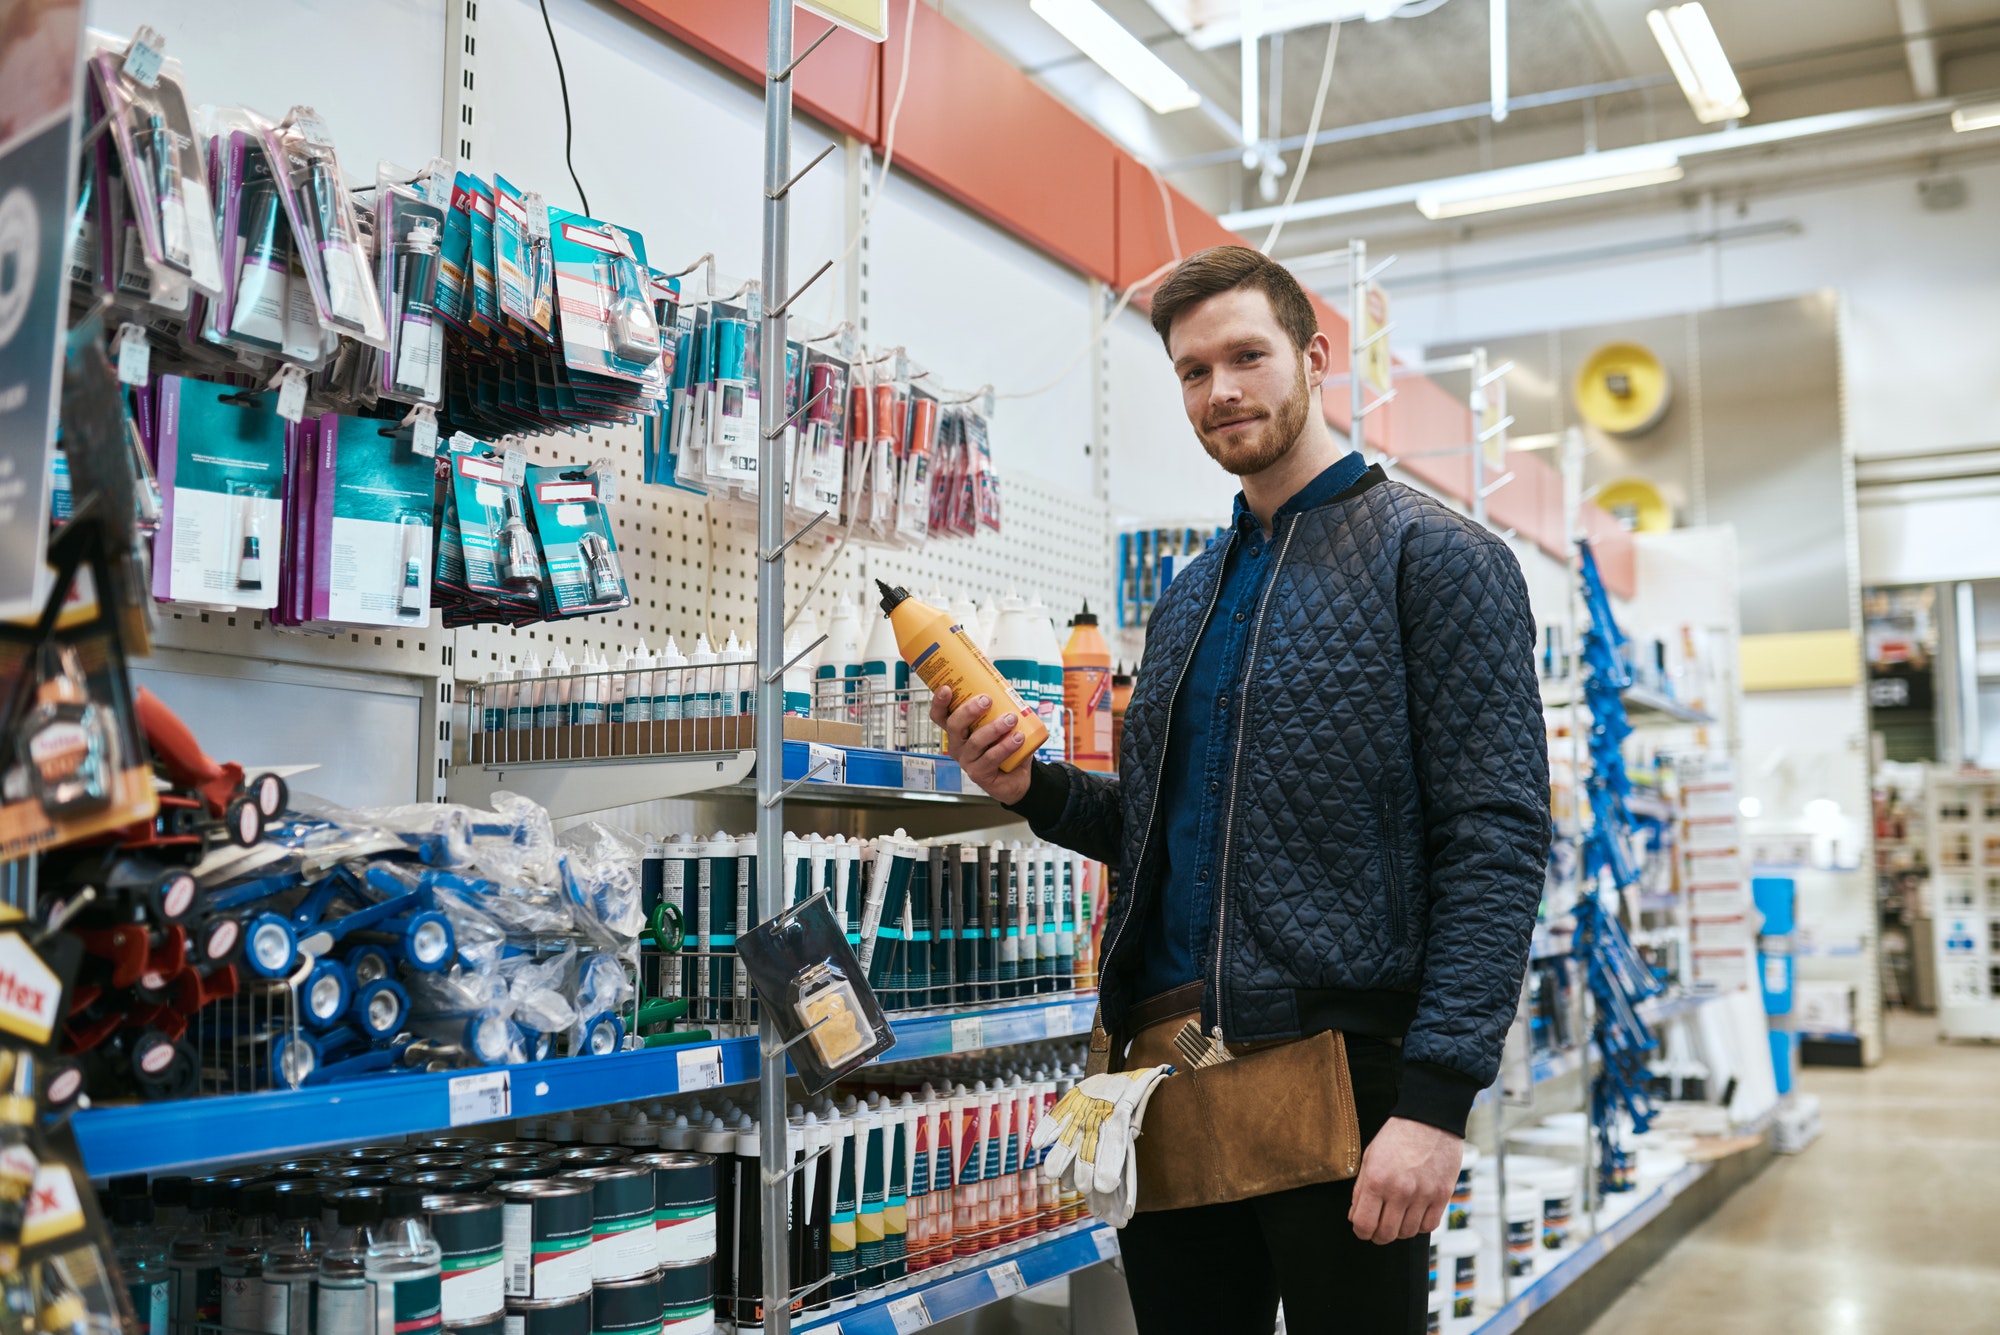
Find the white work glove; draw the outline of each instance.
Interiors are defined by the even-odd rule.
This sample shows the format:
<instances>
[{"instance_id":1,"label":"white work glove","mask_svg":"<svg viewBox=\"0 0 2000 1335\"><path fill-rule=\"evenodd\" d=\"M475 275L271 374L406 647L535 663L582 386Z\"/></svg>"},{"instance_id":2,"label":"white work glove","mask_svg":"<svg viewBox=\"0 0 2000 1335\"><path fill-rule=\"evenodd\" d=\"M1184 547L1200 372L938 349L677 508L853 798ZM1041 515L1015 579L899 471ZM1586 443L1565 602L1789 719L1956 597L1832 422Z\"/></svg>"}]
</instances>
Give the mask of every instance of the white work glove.
<instances>
[{"instance_id":1,"label":"white work glove","mask_svg":"<svg viewBox=\"0 0 2000 1335\"><path fill-rule=\"evenodd\" d=\"M1175 1069L1168 1064L1134 1071L1090 1076L1068 1091L1036 1128L1030 1143L1034 1152L1053 1145L1041 1166L1044 1177L1084 1194L1091 1214L1119 1228L1128 1223L1136 1205L1136 1140L1147 1102L1157 1083Z\"/></svg>"}]
</instances>

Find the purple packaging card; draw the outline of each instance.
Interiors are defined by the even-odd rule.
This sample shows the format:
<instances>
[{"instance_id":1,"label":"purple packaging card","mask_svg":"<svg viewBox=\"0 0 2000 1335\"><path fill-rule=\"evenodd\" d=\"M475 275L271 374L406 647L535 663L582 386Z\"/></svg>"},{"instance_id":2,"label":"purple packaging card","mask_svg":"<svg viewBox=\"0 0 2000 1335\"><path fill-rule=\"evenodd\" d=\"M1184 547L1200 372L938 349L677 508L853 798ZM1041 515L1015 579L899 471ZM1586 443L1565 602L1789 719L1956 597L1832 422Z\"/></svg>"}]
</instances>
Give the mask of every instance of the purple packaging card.
<instances>
[{"instance_id":1,"label":"purple packaging card","mask_svg":"<svg viewBox=\"0 0 2000 1335\"><path fill-rule=\"evenodd\" d=\"M319 419L320 444L315 482L312 560L311 615L314 620L330 617L334 500L337 487L340 416L328 413ZM355 421L354 426L367 429L365 423Z\"/></svg>"}]
</instances>

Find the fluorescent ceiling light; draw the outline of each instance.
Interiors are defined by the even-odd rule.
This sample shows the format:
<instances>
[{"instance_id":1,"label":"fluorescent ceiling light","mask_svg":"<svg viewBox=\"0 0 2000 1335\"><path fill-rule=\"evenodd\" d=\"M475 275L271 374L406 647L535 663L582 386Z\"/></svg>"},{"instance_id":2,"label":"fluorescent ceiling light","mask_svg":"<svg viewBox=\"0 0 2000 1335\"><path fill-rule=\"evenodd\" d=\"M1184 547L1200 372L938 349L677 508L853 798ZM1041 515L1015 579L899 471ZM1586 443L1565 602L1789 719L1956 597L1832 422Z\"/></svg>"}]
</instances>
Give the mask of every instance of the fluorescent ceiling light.
<instances>
[{"instance_id":1,"label":"fluorescent ceiling light","mask_svg":"<svg viewBox=\"0 0 2000 1335\"><path fill-rule=\"evenodd\" d=\"M1033 11L1155 112L1163 114L1199 106L1201 96L1180 76L1092 0L1030 0Z\"/></svg>"},{"instance_id":2,"label":"fluorescent ceiling light","mask_svg":"<svg viewBox=\"0 0 2000 1335\"><path fill-rule=\"evenodd\" d=\"M1674 155L1644 150L1619 150L1486 173L1430 188L1417 196L1415 205L1427 218L1438 220L1668 183L1681 179L1683 171Z\"/></svg>"},{"instance_id":3,"label":"fluorescent ceiling light","mask_svg":"<svg viewBox=\"0 0 2000 1335\"><path fill-rule=\"evenodd\" d=\"M1375 21L1387 18L1407 0L1263 0L1255 25L1259 36L1356 19ZM1211 49L1239 42L1243 37L1245 0L1149 0L1153 8L1198 49Z\"/></svg>"},{"instance_id":4,"label":"fluorescent ceiling light","mask_svg":"<svg viewBox=\"0 0 2000 1335\"><path fill-rule=\"evenodd\" d=\"M2000 101L1962 107L1953 110L1951 121L1954 131L1965 132L2000 127Z\"/></svg>"},{"instance_id":5,"label":"fluorescent ceiling light","mask_svg":"<svg viewBox=\"0 0 2000 1335\"><path fill-rule=\"evenodd\" d=\"M1749 110L1739 82L1701 3L1687 3L1647 12L1648 23L1697 118L1704 124L1743 118Z\"/></svg>"}]
</instances>

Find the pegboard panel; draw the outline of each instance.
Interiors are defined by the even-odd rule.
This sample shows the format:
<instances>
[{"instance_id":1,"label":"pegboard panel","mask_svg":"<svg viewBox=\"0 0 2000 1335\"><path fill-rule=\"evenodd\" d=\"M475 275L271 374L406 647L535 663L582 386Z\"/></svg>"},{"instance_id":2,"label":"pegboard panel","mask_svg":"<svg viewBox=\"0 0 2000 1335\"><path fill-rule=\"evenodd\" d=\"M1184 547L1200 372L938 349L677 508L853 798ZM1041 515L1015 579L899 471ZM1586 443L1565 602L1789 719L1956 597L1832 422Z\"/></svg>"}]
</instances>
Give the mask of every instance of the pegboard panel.
<instances>
[{"instance_id":1,"label":"pegboard panel","mask_svg":"<svg viewBox=\"0 0 2000 1335\"><path fill-rule=\"evenodd\" d=\"M575 664L587 648L618 656L644 642L657 650L671 635L685 653L703 631L718 649L732 633L746 646L754 635L756 611L756 513L751 503L642 484L643 438L637 426L581 434L536 438L527 443L533 462L582 465L610 457L619 472L619 498L609 507L633 606L615 612L526 627L489 627L456 631L456 674L463 680L517 667L533 652L546 665L558 649ZM1028 598L1039 594L1060 624L1085 600L1108 609L1112 598L1113 549L1108 504L1028 476L1002 472L1002 532L983 532L975 541L945 540L908 550L873 547L859 534L843 545L841 531L827 522L789 549L786 564L787 610L806 602L824 630L841 593L860 601L874 578L900 583L919 593L939 587L952 597L963 591L981 601L1013 590Z\"/></svg>"},{"instance_id":2,"label":"pegboard panel","mask_svg":"<svg viewBox=\"0 0 2000 1335\"><path fill-rule=\"evenodd\" d=\"M154 640L159 647L255 660L437 678L453 670L454 633L436 628L381 627L344 629L328 634L270 625L260 610L223 611L203 609L182 604L162 603L154 607Z\"/></svg>"}]
</instances>

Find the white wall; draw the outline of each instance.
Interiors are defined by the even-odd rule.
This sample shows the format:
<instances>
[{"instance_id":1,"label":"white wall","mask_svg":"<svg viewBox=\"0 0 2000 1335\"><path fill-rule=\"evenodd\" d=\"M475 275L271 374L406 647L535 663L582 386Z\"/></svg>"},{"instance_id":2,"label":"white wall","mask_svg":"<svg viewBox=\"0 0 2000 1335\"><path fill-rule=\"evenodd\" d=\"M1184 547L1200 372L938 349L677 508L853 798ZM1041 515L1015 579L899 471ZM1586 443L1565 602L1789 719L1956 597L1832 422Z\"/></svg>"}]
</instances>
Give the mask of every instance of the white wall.
<instances>
[{"instance_id":1,"label":"white wall","mask_svg":"<svg viewBox=\"0 0 2000 1335\"><path fill-rule=\"evenodd\" d=\"M1169 360L1146 315L1128 307L1112 328L1110 342L1111 503L1117 520L1169 525L1180 522L1201 524L1226 522L1239 484L1207 456L1184 413L1178 383Z\"/></svg>"},{"instance_id":2,"label":"white wall","mask_svg":"<svg viewBox=\"0 0 2000 1335\"><path fill-rule=\"evenodd\" d=\"M1479 237L1437 251L1399 244L1400 262L1386 277L1403 341L1433 343L1747 303L1837 287L1846 297L1845 372L1851 442L1859 455L1917 451L2000 440L2000 266L2000 165L1963 168L1970 203L1953 212L1929 213L1921 208L1912 178L1904 178L1750 198L1741 211L1726 205L1712 219L1696 210L1625 214L1588 224ZM1713 225L1725 227L1795 221L1800 232L1564 268L1539 267L1512 275L1411 286L1413 276L1683 234Z\"/></svg>"}]
</instances>

